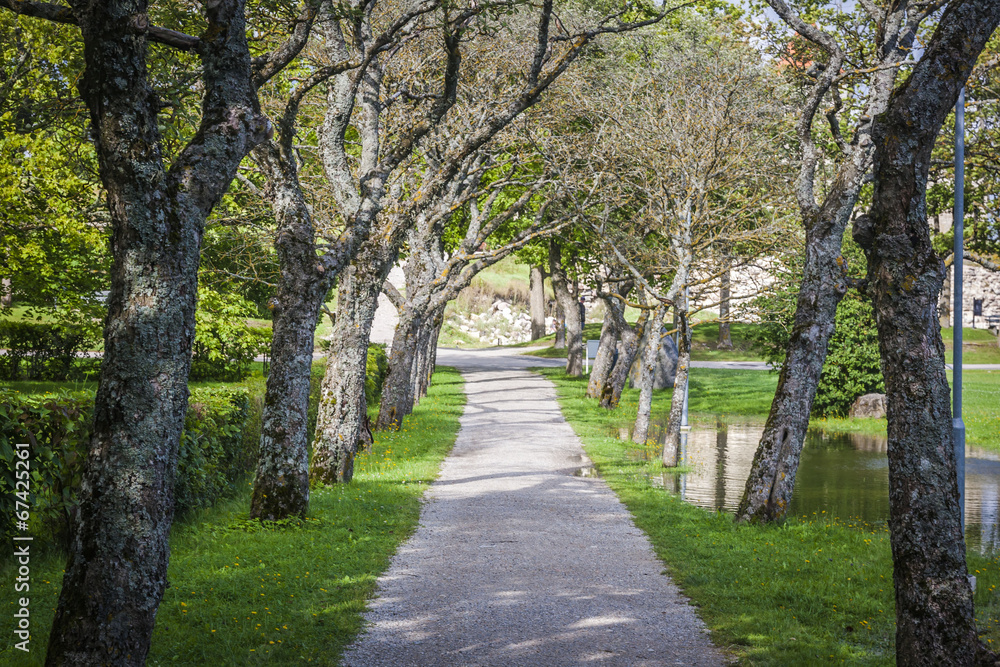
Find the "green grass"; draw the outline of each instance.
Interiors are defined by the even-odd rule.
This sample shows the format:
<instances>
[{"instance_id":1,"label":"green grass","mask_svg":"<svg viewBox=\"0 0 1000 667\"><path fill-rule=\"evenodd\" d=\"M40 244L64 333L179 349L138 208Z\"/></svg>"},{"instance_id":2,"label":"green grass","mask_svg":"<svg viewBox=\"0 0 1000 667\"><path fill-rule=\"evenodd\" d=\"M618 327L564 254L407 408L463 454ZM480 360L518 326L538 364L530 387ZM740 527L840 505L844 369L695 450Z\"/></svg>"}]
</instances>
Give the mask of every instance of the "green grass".
<instances>
[{"instance_id":1,"label":"green grass","mask_svg":"<svg viewBox=\"0 0 1000 667\"><path fill-rule=\"evenodd\" d=\"M4 316L0 315L0 319L4 319L12 321L24 321L53 322L57 320L50 310L42 308L35 308L28 306L14 306L9 309L9 316Z\"/></svg>"},{"instance_id":2,"label":"green grass","mask_svg":"<svg viewBox=\"0 0 1000 667\"><path fill-rule=\"evenodd\" d=\"M891 560L887 530L884 523L871 525L840 517L793 517L782 526L735 526L730 516L694 507L650 483L651 476L663 474L658 462L638 460L625 454L636 446L607 435L620 424L635 418L635 400L625 400L615 411L603 411L585 396L586 380L566 377L558 368L539 371L556 383L562 408L599 472L633 513L637 526L646 532L670 575L697 607L717 644L733 653L743 665L894 664L894 609ZM1000 580L1000 560L969 554L970 570L978 576L976 603L980 628L993 643L1000 642L1000 607L995 592ZM750 410L754 404L746 392L727 400L721 391L713 403ZM670 391L656 392L653 410L660 414L668 409Z\"/></svg>"},{"instance_id":3,"label":"green grass","mask_svg":"<svg viewBox=\"0 0 1000 667\"><path fill-rule=\"evenodd\" d=\"M966 370L963 373L963 418L967 432L967 443L1000 452L1000 371ZM949 380L952 375L949 371Z\"/></svg>"},{"instance_id":4,"label":"green grass","mask_svg":"<svg viewBox=\"0 0 1000 667\"><path fill-rule=\"evenodd\" d=\"M378 433L373 450L357 457L355 480L350 485L313 489L308 520L277 529L246 521L250 487L245 494L185 519L175 525L171 538L170 582L159 611L148 665L336 665L343 649L361 629L361 614L393 552L416 528L423 494L455 440L465 400L462 378L454 369L439 368L429 391L399 433ZM62 558L50 552L32 559L32 654L25 656L12 649L9 640L0 645L0 664L41 665L61 580ZM6 609L12 609L14 567L6 561L0 569L0 597Z\"/></svg>"},{"instance_id":5,"label":"green grass","mask_svg":"<svg viewBox=\"0 0 1000 667\"><path fill-rule=\"evenodd\" d=\"M731 335L734 345L732 350L719 350L717 345L719 323L696 325L692 330L692 360L699 361L760 361L764 359L752 349L747 334L756 325L736 323L731 324ZM552 348L525 353L546 358L566 358L566 349L557 350ZM602 323L587 323L584 328L584 339L599 339ZM519 344L514 347L545 345L551 346L554 341L554 333L537 340Z\"/></svg>"},{"instance_id":6,"label":"green grass","mask_svg":"<svg viewBox=\"0 0 1000 667\"><path fill-rule=\"evenodd\" d=\"M762 361L763 357L757 351L753 350L748 335L756 325L743 323L730 323L731 337L734 346L732 350L718 349L719 324L715 323L697 324L692 329L692 360L699 361Z\"/></svg>"},{"instance_id":7,"label":"green grass","mask_svg":"<svg viewBox=\"0 0 1000 667\"><path fill-rule=\"evenodd\" d=\"M963 363L968 364L1000 364L1000 348L998 344L997 337L987 330L969 328L965 327L963 331ZM953 328L943 328L941 333L944 340L946 352L946 363L953 363Z\"/></svg>"},{"instance_id":8,"label":"green grass","mask_svg":"<svg viewBox=\"0 0 1000 667\"><path fill-rule=\"evenodd\" d=\"M505 291L514 283L521 283L527 289L530 278L530 267L526 264L520 263L515 256L509 256L477 274L475 280L486 284L498 291Z\"/></svg>"},{"instance_id":9,"label":"green grass","mask_svg":"<svg viewBox=\"0 0 1000 667\"><path fill-rule=\"evenodd\" d=\"M62 381L32 380L6 381L0 380L0 389L10 389L22 394L33 394L56 393L63 390L73 391L80 390L96 390L98 384L96 380ZM188 383L190 387L222 387L262 385L263 362L253 362L250 367L251 375L245 380L241 382L201 381ZM313 363L313 372L322 374L325 367L325 362Z\"/></svg>"}]
</instances>

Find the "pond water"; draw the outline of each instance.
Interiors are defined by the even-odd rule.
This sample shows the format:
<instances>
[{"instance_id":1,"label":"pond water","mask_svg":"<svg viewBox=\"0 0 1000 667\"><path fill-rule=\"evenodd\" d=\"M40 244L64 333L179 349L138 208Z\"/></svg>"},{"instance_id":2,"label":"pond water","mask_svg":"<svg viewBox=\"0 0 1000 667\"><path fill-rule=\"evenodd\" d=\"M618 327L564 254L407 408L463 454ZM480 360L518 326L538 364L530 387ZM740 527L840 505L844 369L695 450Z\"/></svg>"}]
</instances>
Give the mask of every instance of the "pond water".
<instances>
[{"instance_id":1,"label":"pond water","mask_svg":"<svg viewBox=\"0 0 1000 667\"><path fill-rule=\"evenodd\" d=\"M815 514L843 518L854 518L869 522L884 521L888 518L888 482L887 441L884 436L853 434L835 434L811 429L807 434L789 513L798 516ZM763 428L763 424L732 424L719 421L715 424L695 424L687 435L682 454L682 464L691 470L686 473L662 473L651 480L656 486L663 486L693 504L710 509L733 511L739 503ZM1000 548L1000 454L968 446L966 456L966 534L968 546L986 553ZM662 442L664 424L656 424ZM648 456L645 450L635 450L635 456ZM617 435L628 437L627 428Z\"/></svg>"}]
</instances>

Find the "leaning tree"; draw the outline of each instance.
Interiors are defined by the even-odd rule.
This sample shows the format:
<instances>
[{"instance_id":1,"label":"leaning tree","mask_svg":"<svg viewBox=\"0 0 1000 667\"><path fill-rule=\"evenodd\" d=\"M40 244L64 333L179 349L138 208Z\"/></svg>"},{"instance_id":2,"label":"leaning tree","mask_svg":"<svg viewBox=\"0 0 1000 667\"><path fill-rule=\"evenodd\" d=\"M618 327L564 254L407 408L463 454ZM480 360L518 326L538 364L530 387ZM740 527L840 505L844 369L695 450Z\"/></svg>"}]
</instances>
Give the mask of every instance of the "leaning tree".
<instances>
[{"instance_id":1,"label":"leaning tree","mask_svg":"<svg viewBox=\"0 0 1000 667\"><path fill-rule=\"evenodd\" d=\"M989 0L966 0L949 3L913 72L893 94L885 112L875 119L872 135L874 146L874 190L870 215L857 220L852 235L867 252L869 289L874 305L888 398L889 522L896 606L896 660L905 665L996 665L1000 659L977 638L960 508L948 383L936 303L944 278L944 266L932 246L926 208L926 189L934 141L987 40L1000 22L1000 3Z\"/></svg>"},{"instance_id":2,"label":"leaning tree","mask_svg":"<svg viewBox=\"0 0 1000 667\"><path fill-rule=\"evenodd\" d=\"M687 32L671 37L655 34L627 47L630 57L595 63L578 104L587 119L586 126L598 128L588 169L615 182L617 206L630 214L614 216L604 209L601 227L619 264L627 268L657 303L647 333L640 380L641 393L633 440L646 442L652 399L652 372L661 343L660 325L664 303L672 308L678 333L678 360L669 432L671 442L678 440L691 348L691 314L716 302L704 294L729 270L777 249L782 193L783 163L777 156L782 147L784 119L783 90L771 72L761 64L758 55L725 33L723 26L692 23ZM672 465L676 445L664 448L665 464ZM611 307L608 314L614 319L621 307ZM656 277L665 287L650 286ZM595 386L593 396L605 393Z\"/></svg>"},{"instance_id":3,"label":"leaning tree","mask_svg":"<svg viewBox=\"0 0 1000 667\"><path fill-rule=\"evenodd\" d=\"M271 123L260 113L256 88L285 65L300 45L294 40L269 54L250 59L243 1L223 0L204 5L202 32L198 37L150 24L148 3L138 0L63 5L5 0L1 5L19 14L80 26L86 67L78 89L88 107L112 225L112 278L104 336L104 353L95 405L95 419L80 492L80 506L48 650L47 664L144 664L157 609L165 588L177 453L187 403L200 245L206 217L226 191L243 156L271 134ZM163 108L151 80L149 42L196 54L200 58L202 95L200 126L174 156L166 153L158 115ZM187 8L176 15L189 18Z\"/></svg>"},{"instance_id":4,"label":"leaning tree","mask_svg":"<svg viewBox=\"0 0 1000 667\"><path fill-rule=\"evenodd\" d=\"M799 153L795 192L805 236L805 260L793 325L775 395L736 516L739 521L772 521L784 519L792 492L809 418L834 327L837 307L850 284L845 260L841 254L843 236L872 163L875 146L872 140L872 120L887 109L897 74L910 55L918 29L943 3L863 0L848 11L819 9L807 3L792 5L783 0L768 0L768 4L784 23L772 36L783 68L801 86L802 104L796 131ZM796 36L785 33L789 27Z\"/></svg>"}]
</instances>

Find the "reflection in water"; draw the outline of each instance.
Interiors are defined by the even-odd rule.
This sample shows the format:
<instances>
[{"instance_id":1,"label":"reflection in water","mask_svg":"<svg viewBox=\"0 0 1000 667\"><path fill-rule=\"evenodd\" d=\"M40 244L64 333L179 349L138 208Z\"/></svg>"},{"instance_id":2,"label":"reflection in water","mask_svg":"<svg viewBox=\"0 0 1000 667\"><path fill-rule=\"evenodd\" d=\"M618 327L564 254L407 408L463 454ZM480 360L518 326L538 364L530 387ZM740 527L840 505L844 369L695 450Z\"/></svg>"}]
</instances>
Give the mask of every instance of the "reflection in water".
<instances>
[{"instance_id":1,"label":"reflection in water","mask_svg":"<svg viewBox=\"0 0 1000 667\"><path fill-rule=\"evenodd\" d=\"M889 516L887 442L885 437L859 434L833 434L820 431L808 431L789 512L798 516L817 514L868 521L884 521ZM735 510L740 500L758 443L763 430L763 425L718 423L713 426L695 425L682 443L681 464L690 470L684 474L664 473L651 480L655 485L664 487L696 505L712 509ZM1000 548L1000 455L969 446L966 456L966 536L969 545L984 552ZM656 424L662 435L664 423Z\"/></svg>"}]
</instances>

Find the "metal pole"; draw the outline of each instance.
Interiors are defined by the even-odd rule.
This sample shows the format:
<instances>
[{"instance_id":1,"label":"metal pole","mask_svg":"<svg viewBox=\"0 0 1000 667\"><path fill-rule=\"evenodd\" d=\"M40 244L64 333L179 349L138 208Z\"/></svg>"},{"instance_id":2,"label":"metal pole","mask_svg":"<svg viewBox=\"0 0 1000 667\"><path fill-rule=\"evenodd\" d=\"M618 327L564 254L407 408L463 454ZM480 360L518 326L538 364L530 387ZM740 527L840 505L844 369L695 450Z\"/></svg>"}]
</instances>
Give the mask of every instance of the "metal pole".
<instances>
[{"instance_id":1,"label":"metal pole","mask_svg":"<svg viewBox=\"0 0 1000 667\"><path fill-rule=\"evenodd\" d=\"M687 429L689 425L688 420L689 389L690 379L690 352L687 373L687 378L684 387L684 394L681 421L681 429ZM685 285L684 294L684 307L686 312L688 308L688 287ZM680 332L678 332L679 337Z\"/></svg>"},{"instance_id":2,"label":"metal pole","mask_svg":"<svg viewBox=\"0 0 1000 667\"><path fill-rule=\"evenodd\" d=\"M954 298L953 311L953 437L961 519L964 533L965 521L965 427L962 417L963 323L964 190L964 88L960 91L955 110L955 163L954 232L953 292Z\"/></svg>"}]
</instances>

